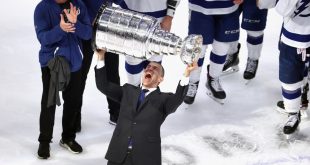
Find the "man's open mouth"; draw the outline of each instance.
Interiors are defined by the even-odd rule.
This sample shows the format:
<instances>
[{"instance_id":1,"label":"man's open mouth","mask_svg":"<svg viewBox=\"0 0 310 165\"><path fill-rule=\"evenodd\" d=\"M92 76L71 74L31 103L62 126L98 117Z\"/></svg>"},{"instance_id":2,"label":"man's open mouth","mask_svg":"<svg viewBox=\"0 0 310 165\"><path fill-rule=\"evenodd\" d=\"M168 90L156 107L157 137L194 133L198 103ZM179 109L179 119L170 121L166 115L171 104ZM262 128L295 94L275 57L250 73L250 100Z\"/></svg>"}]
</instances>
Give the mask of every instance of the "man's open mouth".
<instances>
[{"instance_id":1,"label":"man's open mouth","mask_svg":"<svg viewBox=\"0 0 310 165\"><path fill-rule=\"evenodd\" d=\"M149 73L145 74L145 76L146 79L151 79L152 77L153 76Z\"/></svg>"}]
</instances>

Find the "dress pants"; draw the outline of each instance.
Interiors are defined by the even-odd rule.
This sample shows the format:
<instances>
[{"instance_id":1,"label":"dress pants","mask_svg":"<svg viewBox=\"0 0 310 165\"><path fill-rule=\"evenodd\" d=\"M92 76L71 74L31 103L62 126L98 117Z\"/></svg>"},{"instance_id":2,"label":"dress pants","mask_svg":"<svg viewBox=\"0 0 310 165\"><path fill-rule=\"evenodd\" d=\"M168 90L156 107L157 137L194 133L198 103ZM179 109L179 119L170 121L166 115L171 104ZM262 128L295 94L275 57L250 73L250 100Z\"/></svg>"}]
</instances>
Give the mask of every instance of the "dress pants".
<instances>
[{"instance_id":1,"label":"dress pants","mask_svg":"<svg viewBox=\"0 0 310 165\"><path fill-rule=\"evenodd\" d=\"M62 92L63 100L64 100L63 107L62 125L63 129L62 136L62 141L67 142L74 140L76 135L75 134L75 121L77 113L79 109L76 103L80 102L81 98L79 93L81 84L81 70L75 72L71 72L70 81L64 92ZM41 68L42 74L43 92L41 102L40 125L40 129L39 142L50 143L52 139L56 105L51 106L47 107L48 96L51 76L50 71L48 67Z\"/></svg>"}]
</instances>

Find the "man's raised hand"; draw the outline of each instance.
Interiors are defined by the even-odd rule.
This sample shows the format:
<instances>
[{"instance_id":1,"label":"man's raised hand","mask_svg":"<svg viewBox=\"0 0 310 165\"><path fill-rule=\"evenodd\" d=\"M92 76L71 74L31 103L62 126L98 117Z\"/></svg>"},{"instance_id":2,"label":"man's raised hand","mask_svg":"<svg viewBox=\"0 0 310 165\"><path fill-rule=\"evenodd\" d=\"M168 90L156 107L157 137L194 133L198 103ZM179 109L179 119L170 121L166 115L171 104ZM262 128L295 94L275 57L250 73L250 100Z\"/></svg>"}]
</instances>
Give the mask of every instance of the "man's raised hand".
<instances>
[{"instance_id":1,"label":"man's raised hand","mask_svg":"<svg viewBox=\"0 0 310 165\"><path fill-rule=\"evenodd\" d=\"M184 75L185 77L189 77L190 73L194 70L198 68L198 65L197 60L192 63L193 64L188 64L185 70Z\"/></svg>"},{"instance_id":2,"label":"man's raised hand","mask_svg":"<svg viewBox=\"0 0 310 165\"><path fill-rule=\"evenodd\" d=\"M72 3L70 3L70 13L65 9L64 8L64 13L65 13L67 17L69 22L73 24L75 24L77 21L78 13L79 15L77 8L75 6L74 7Z\"/></svg>"},{"instance_id":3,"label":"man's raised hand","mask_svg":"<svg viewBox=\"0 0 310 165\"><path fill-rule=\"evenodd\" d=\"M104 61L105 57L106 50L104 49L99 49L95 51L95 53L97 56L97 60L100 61Z\"/></svg>"}]
</instances>

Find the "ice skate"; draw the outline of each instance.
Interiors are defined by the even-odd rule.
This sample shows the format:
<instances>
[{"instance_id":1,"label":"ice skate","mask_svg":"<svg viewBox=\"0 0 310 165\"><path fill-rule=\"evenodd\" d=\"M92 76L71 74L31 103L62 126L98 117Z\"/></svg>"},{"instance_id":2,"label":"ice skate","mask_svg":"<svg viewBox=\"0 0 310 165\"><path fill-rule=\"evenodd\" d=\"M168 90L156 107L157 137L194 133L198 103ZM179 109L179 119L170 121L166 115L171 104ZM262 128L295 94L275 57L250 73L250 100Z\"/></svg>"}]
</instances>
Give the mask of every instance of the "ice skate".
<instances>
[{"instance_id":1,"label":"ice skate","mask_svg":"<svg viewBox=\"0 0 310 165\"><path fill-rule=\"evenodd\" d=\"M236 66L232 66L226 70L224 71L223 72L221 76L225 76L235 73L239 71L239 67L237 64Z\"/></svg>"},{"instance_id":2,"label":"ice skate","mask_svg":"<svg viewBox=\"0 0 310 165\"><path fill-rule=\"evenodd\" d=\"M221 86L219 78L214 78L209 75L209 65L207 69L208 71L207 78L206 87L208 91L207 92L208 96L209 96L214 100L219 103L223 105L224 103L224 99L226 98L226 94L222 87Z\"/></svg>"},{"instance_id":3,"label":"ice skate","mask_svg":"<svg viewBox=\"0 0 310 165\"><path fill-rule=\"evenodd\" d=\"M258 66L259 60L255 60L248 58L247 61L247 65L245 70L243 76L245 80L245 83L246 85L249 84L252 79L255 78Z\"/></svg>"},{"instance_id":4,"label":"ice skate","mask_svg":"<svg viewBox=\"0 0 310 165\"><path fill-rule=\"evenodd\" d=\"M239 71L239 65L238 67L239 61L239 53L241 45L239 42L238 47L238 51L236 53L232 54L228 54L223 68L222 76L225 76Z\"/></svg>"},{"instance_id":5,"label":"ice skate","mask_svg":"<svg viewBox=\"0 0 310 165\"><path fill-rule=\"evenodd\" d=\"M290 140L294 138L294 136L295 138L297 133L298 135L298 128L300 121L300 113L289 113L288 119L283 128L283 132L287 140Z\"/></svg>"},{"instance_id":6,"label":"ice skate","mask_svg":"<svg viewBox=\"0 0 310 165\"><path fill-rule=\"evenodd\" d=\"M186 95L184 99L184 103L189 104L193 104L193 103L195 99L199 83L199 81L194 83L190 82L189 85L189 87Z\"/></svg>"},{"instance_id":7,"label":"ice skate","mask_svg":"<svg viewBox=\"0 0 310 165\"><path fill-rule=\"evenodd\" d=\"M295 140L297 140L299 136L299 128L297 128L294 133L290 134L285 134L285 137L287 141L293 143L291 142L295 142Z\"/></svg>"},{"instance_id":8,"label":"ice skate","mask_svg":"<svg viewBox=\"0 0 310 165\"><path fill-rule=\"evenodd\" d=\"M224 105L224 99L219 99L213 96L213 94L208 88L207 86L207 92L206 92L209 97L218 103L222 105Z\"/></svg>"}]
</instances>

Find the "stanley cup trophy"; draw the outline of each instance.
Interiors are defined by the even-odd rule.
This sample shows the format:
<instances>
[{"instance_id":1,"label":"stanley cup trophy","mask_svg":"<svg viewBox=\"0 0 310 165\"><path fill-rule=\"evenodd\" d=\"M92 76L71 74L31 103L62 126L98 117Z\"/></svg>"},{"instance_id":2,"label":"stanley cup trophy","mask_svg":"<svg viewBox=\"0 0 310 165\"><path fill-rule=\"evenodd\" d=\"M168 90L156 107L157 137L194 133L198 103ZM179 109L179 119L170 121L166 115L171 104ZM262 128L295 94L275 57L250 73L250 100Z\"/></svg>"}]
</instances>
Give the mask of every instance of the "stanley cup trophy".
<instances>
[{"instance_id":1,"label":"stanley cup trophy","mask_svg":"<svg viewBox=\"0 0 310 165\"><path fill-rule=\"evenodd\" d=\"M162 55L179 55L182 61L186 64L191 64L198 58L201 52L202 42L202 36L198 35L190 35L185 38L184 41L179 37L172 33L162 30L159 22L156 18L135 12L110 6L102 5L95 20L93 38L93 49L105 49L108 51L133 57L143 59L148 59L153 56Z\"/></svg>"}]
</instances>

